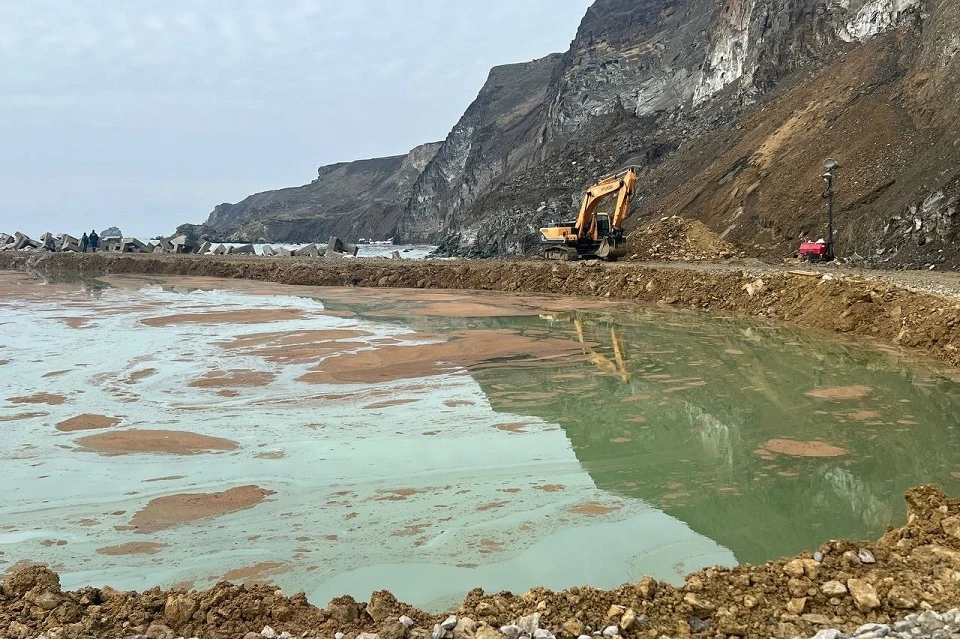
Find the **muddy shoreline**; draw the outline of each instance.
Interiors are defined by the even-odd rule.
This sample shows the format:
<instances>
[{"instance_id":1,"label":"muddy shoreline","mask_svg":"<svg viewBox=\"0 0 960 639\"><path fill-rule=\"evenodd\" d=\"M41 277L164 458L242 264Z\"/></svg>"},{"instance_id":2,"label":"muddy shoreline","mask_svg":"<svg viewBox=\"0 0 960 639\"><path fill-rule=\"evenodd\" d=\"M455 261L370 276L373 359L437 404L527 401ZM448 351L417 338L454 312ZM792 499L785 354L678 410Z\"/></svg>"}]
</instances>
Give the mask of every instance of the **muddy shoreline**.
<instances>
[{"instance_id":1,"label":"muddy shoreline","mask_svg":"<svg viewBox=\"0 0 960 639\"><path fill-rule=\"evenodd\" d=\"M925 610L946 611L960 606L960 501L950 499L933 487L914 488L907 494L908 524L888 531L874 544L829 540L815 552L753 566L709 568L690 575L680 588L647 578L609 591L585 587L556 592L535 588L525 594L470 592L456 613L460 622L452 638L505 639L499 628L537 613L539 626L564 639L604 630L614 637L808 637L827 627L850 631L867 623L890 624L909 614ZM116 591L107 587L61 592L58 575L40 566L19 565L7 574L0 588L0 627L7 637L27 638L46 631L48 635L77 639L110 636L241 638L269 627L296 637L331 637L340 632L350 639L364 632L377 633L381 639L427 638L448 613L433 615L398 602L388 591L373 592L368 604L343 595L322 608L310 604L302 592L290 596L270 585L221 583L206 591L152 589L141 593ZM146 552L151 548L117 548L103 552ZM402 615L409 616L410 627L400 622Z\"/></svg>"},{"instance_id":2,"label":"muddy shoreline","mask_svg":"<svg viewBox=\"0 0 960 639\"><path fill-rule=\"evenodd\" d=\"M394 261L370 259L335 261L284 258L151 255L69 254L6 254L0 254L0 269L91 275L121 274L172 275L243 279L294 285L473 290L529 294L554 294L627 301L771 319L803 327L863 336L914 349L952 366L960 366L960 296L915 291L892 275L860 271L821 272L770 267L731 268L712 265L687 265L671 268L634 263L555 263L539 261Z\"/></svg>"}]
</instances>

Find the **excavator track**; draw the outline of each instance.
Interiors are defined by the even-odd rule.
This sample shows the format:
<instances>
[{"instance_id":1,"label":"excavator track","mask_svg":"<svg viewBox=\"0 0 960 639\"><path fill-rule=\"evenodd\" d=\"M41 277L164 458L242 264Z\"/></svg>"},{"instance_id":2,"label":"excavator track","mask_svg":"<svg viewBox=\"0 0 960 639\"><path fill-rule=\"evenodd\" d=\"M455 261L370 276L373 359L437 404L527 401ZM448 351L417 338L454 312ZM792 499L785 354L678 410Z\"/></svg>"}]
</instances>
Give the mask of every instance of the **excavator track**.
<instances>
[{"instance_id":1,"label":"excavator track","mask_svg":"<svg viewBox=\"0 0 960 639\"><path fill-rule=\"evenodd\" d=\"M546 247L541 250L541 254L544 259L560 261L571 261L579 258L579 254L574 248L562 246L553 246L551 247Z\"/></svg>"}]
</instances>

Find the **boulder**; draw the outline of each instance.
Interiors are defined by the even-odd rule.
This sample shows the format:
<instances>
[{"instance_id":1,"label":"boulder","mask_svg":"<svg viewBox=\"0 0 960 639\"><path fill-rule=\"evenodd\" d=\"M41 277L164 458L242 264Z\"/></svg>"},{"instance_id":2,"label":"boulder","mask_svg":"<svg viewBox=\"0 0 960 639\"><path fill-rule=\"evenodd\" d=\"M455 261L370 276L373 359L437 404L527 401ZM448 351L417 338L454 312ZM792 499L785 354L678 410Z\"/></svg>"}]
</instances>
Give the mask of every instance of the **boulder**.
<instances>
[{"instance_id":1,"label":"boulder","mask_svg":"<svg viewBox=\"0 0 960 639\"><path fill-rule=\"evenodd\" d=\"M149 252L146 245L138 239L133 237L125 237L127 238L122 238L120 252L127 253L144 253Z\"/></svg>"},{"instance_id":2,"label":"boulder","mask_svg":"<svg viewBox=\"0 0 960 639\"><path fill-rule=\"evenodd\" d=\"M309 244L293 251L292 254L297 257L319 257L319 252L315 244Z\"/></svg>"},{"instance_id":3,"label":"boulder","mask_svg":"<svg viewBox=\"0 0 960 639\"><path fill-rule=\"evenodd\" d=\"M875 589L869 582L859 579L849 579L847 582L847 587L858 609L862 612L869 612L880 607L881 604Z\"/></svg>"},{"instance_id":4,"label":"boulder","mask_svg":"<svg viewBox=\"0 0 960 639\"><path fill-rule=\"evenodd\" d=\"M224 255L228 253L228 247L220 243L212 252L213 254L218 255Z\"/></svg>"},{"instance_id":5,"label":"boulder","mask_svg":"<svg viewBox=\"0 0 960 639\"><path fill-rule=\"evenodd\" d=\"M245 244L238 247L233 247L229 254L236 254L253 255L255 254L255 250L252 244Z\"/></svg>"},{"instance_id":6,"label":"boulder","mask_svg":"<svg viewBox=\"0 0 960 639\"><path fill-rule=\"evenodd\" d=\"M289 257L293 255L293 251L286 247L280 247L276 249L276 254L283 257Z\"/></svg>"},{"instance_id":7,"label":"boulder","mask_svg":"<svg viewBox=\"0 0 960 639\"><path fill-rule=\"evenodd\" d=\"M211 242L205 241L198 247L197 254L201 255L209 253L211 250Z\"/></svg>"},{"instance_id":8,"label":"boulder","mask_svg":"<svg viewBox=\"0 0 960 639\"><path fill-rule=\"evenodd\" d=\"M275 256L276 252L270 244L264 244L262 248L262 255L267 256Z\"/></svg>"}]
</instances>

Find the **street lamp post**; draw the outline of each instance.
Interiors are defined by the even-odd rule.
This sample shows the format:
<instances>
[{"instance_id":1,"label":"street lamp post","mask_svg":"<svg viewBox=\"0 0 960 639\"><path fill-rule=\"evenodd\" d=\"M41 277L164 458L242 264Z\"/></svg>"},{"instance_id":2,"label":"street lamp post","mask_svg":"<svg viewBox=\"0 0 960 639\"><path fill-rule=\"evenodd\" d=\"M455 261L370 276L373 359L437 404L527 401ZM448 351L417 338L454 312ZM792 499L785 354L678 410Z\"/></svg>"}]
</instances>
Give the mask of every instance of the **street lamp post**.
<instances>
[{"instance_id":1,"label":"street lamp post","mask_svg":"<svg viewBox=\"0 0 960 639\"><path fill-rule=\"evenodd\" d=\"M828 158L822 163L826 171L821 177L826 183L826 190L823 194L823 198L828 199L828 225L827 250L826 259L831 261L835 258L834 233L833 225L834 205L834 172L840 168L840 164L833 158Z\"/></svg>"}]
</instances>

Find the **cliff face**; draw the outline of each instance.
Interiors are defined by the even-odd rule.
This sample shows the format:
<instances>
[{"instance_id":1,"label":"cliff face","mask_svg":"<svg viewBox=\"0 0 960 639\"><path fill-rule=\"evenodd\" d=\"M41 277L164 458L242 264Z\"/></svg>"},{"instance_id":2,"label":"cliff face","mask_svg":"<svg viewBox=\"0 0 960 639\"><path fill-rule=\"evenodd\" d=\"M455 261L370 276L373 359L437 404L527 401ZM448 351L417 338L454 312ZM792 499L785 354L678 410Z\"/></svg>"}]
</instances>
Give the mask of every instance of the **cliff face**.
<instances>
[{"instance_id":1,"label":"cliff face","mask_svg":"<svg viewBox=\"0 0 960 639\"><path fill-rule=\"evenodd\" d=\"M352 240L363 238L378 240L388 239L395 235L400 214L404 211L415 181L439 148L439 143L420 145L404 156L364 160L320 167L317 178L307 185L255 194L235 204L221 204L215 207L203 225L183 225L177 230L196 236L206 235L221 241L308 242L326 241L331 234Z\"/></svg>"},{"instance_id":2,"label":"cliff face","mask_svg":"<svg viewBox=\"0 0 960 639\"><path fill-rule=\"evenodd\" d=\"M536 162L543 142L543 125L548 92L563 58L559 55L552 55L532 62L494 67L476 100L472 103L414 185L409 207L400 225L400 240L438 241L472 208L479 196L488 191L501 176L530 166Z\"/></svg>"},{"instance_id":3,"label":"cliff face","mask_svg":"<svg viewBox=\"0 0 960 639\"><path fill-rule=\"evenodd\" d=\"M484 255L527 252L536 244L536 229L545 223L572 217L583 188L603 174L629 164L642 169L633 223L672 213L697 218L757 254L790 254L800 236L823 236L825 224L819 177L821 159L835 155L843 165L838 182L840 242L866 258L906 260L920 259L909 243L950 245L954 234L957 150L952 146L957 129L954 96L957 10L953 3L912 0L850 0L826 4L813 0L597 0L587 13L548 91L549 106L541 115L539 161L532 166L502 173L465 213L449 223L441 249L452 254ZM929 217L925 239L913 237L918 215ZM937 139L944 147L932 155L920 151ZM409 216L423 203L411 201Z\"/></svg>"},{"instance_id":4,"label":"cliff face","mask_svg":"<svg viewBox=\"0 0 960 639\"><path fill-rule=\"evenodd\" d=\"M641 170L630 225L672 214L698 219L754 255L790 255L802 237L824 237L826 227L820 177L822 160L831 155L842 163L837 182L838 252L893 264L960 263L956 244L960 179L960 71L960 10L954 0L597 0L587 11L567 52L526 63L497 67L447 139L409 156L326 167L313 185L254 196L239 204L217 207L207 224L248 239L321 239L332 231L350 238L361 235L438 243L444 253L479 256L527 252L536 245L540 225L572 218L584 188L603 175L630 164Z\"/></svg>"}]
</instances>

